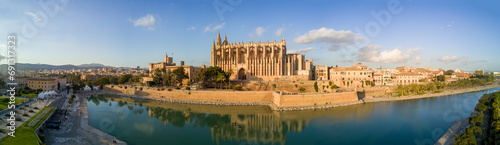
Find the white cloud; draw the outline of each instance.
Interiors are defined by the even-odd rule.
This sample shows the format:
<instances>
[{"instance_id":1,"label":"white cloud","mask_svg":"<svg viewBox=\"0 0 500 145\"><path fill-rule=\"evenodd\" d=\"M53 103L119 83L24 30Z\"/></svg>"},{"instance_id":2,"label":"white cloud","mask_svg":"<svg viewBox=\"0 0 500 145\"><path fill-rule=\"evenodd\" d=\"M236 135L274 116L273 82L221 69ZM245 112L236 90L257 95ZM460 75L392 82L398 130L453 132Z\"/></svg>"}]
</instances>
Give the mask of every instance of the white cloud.
<instances>
[{"instance_id":1,"label":"white cloud","mask_svg":"<svg viewBox=\"0 0 500 145\"><path fill-rule=\"evenodd\" d=\"M193 26L189 27L188 26L187 30L192 31L192 30L196 30L197 29Z\"/></svg>"},{"instance_id":2,"label":"white cloud","mask_svg":"<svg viewBox=\"0 0 500 145\"><path fill-rule=\"evenodd\" d=\"M308 47L310 48L306 48L294 50L287 50L287 54L292 54L305 53L309 52L309 51L317 49L318 48Z\"/></svg>"},{"instance_id":3,"label":"white cloud","mask_svg":"<svg viewBox=\"0 0 500 145\"><path fill-rule=\"evenodd\" d=\"M443 29L452 27L455 23L456 22L452 21L445 26L442 26L439 28Z\"/></svg>"},{"instance_id":4,"label":"white cloud","mask_svg":"<svg viewBox=\"0 0 500 145\"><path fill-rule=\"evenodd\" d=\"M1 53L0 58L0 62L4 60L6 57L4 53Z\"/></svg>"},{"instance_id":5,"label":"white cloud","mask_svg":"<svg viewBox=\"0 0 500 145\"><path fill-rule=\"evenodd\" d=\"M422 58L420 56L416 56L414 60L417 65L420 64L421 64L421 62Z\"/></svg>"},{"instance_id":6,"label":"white cloud","mask_svg":"<svg viewBox=\"0 0 500 145\"><path fill-rule=\"evenodd\" d=\"M134 25L135 26L139 26L146 27L150 30L155 30L155 28L153 27L155 24L156 20L153 15L149 14L147 14L147 15L136 20L128 20L131 21Z\"/></svg>"},{"instance_id":7,"label":"white cloud","mask_svg":"<svg viewBox=\"0 0 500 145\"><path fill-rule=\"evenodd\" d=\"M329 45L331 46L329 50L334 51L336 51L347 46L363 40L364 38L359 35L359 34L348 31L343 30L337 31L333 29L328 29L324 27L321 28L316 30L311 30L307 33L294 39L294 43L304 44L319 43L325 45Z\"/></svg>"},{"instance_id":8,"label":"white cloud","mask_svg":"<svg viewBox=\"0 0 500 145\"><path fill-rule=\"evenodd\" d=\"M383 47L379 45L369 45L367 46L362 48L357 52L359 60L361 61L372 62L395 63L404 63L412 58L414 54L420 50L422 48L408 49L404 51L397 49L379 51ZM419 59L421 59L420 56Z\"/></svg>"},{"instance_id":9,"label":"white cloud","mask_svg":"<svg viewBox=\"0 0 500 145\"><path fill-rule=\"evenodd\" d=\"M485 62L489 62L486 60L469 60L465 58L466 59L462 59L462 64L465 65L471 64Z\"/></svg>"},{"instance_id":10,"label":"white cloud","mask_svg":"<svg viewBox=\"0 0 500 145\"><path fill-rule=\"evenodd\" d=\"M26 12L24 13L33 18L33 20L35 20L39 22L43 21L42 20L42 18L38 17L39 16L32 12L27 11L29 12Z\"/></svg>"},{"instance_id":11,"label":"white cloud","mask_svg":"<svg viewBox=\"0 0 500 145\"><path fill-rule=\"evenodd\" d=\"M447 63L456 62L457 62L464 57L461 58L456 56L442 56L442 57L437 60Z\"/></svg>"},{"instance_id":12,"label":"white cloud","mask_svg":"<svg viewBox=\"0 0 500 145\"><path fill-rule=\"evenodd\" d=\"M256 28L256 33L258 36L262 36L263 33L267 31L263 28L261 27L257 27L259 28Z\"/></svg>"},{"instance_id":13,"label":"white cloud","mask_svg":"<svg viewBox=\"0 0 500 145\"><path fill-rule=\"evenodd\" d=\"M258 37L262 36L265 31L266 33L266 29L262 27L257 27L254 32L250 33L249 36L250 37Z\"/></svg>"},{"instance_id":14,"label":"white cloud","mask_svg":"<svg viewBox=\"0 0 500 145\"><path fill-rule=\"evenodd\" d=\"M209 25L205 27L204 32L209 32L209 31L211 32L216 31L220 29L223 29L225 25L225 22L222 23L218 25L209 24Z\"/></svg>"},{"instance_id":15,"label":"white cloud","mask_svg":"<svg viewBox=\"0 0 500 145\"><path fill-rule=\"evenodd\" d=\"M280 35L284 32L285 28L283 27L279 29L275 32L276 36L282 36Z\"/></svg>"},{"instance_id":16,"label":"white cloud","mask_svg":"<svg viewBox=\"0 0 500 145\"><path fill-rule=\"evenodd\" d=\"M487 60L471 60L469 59L465 56L460 57L458 56L443 56L437 60L443 62L444 62L448 64L449 63L458 62L460 61L463 65L474 64L474 63L487 62Z\"/></svg>"},{"instance_id":17,"label":"white cloud","mask_svg":"<svg viewBox=\"0 0 500 145\"><path fill-rule=\"evenodd\" d=\"M0 44L0 48L5 48L8 47L4 44Z\"/></svg>"}]
</instances>

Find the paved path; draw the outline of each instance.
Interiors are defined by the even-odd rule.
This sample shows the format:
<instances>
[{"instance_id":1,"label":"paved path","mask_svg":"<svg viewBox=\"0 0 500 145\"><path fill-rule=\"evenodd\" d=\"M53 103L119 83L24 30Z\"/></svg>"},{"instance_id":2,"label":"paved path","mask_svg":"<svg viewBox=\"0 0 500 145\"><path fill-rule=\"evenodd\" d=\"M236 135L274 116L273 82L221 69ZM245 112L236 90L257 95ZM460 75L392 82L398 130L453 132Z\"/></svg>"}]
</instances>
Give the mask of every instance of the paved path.
<instances>
[{"instance_id":1,"label":"paved path","mask_svg":"<svg viewBox=\"0 0 500 145\"><path fill-rule=\"evenodd\" d=\"M458 135L462 133L463 133L464 128L468 125L469 117L467 117L462 119L461 119L454 122L454 123L447 131L434 145L452 145L456 142L453 139Z\"/></svg>"},{"instance_id":2,"label":"paved path","mask_svg":"<svg viewBox=\"0 0 500 145\"><path fill-rule=\"evenodd\" d=\"M63 109L68 109L70 113L67 115L68 119L63 121L61 125L61 129L57 130L48 130L45 132L47 137L46 144L69 145L76 145L74 144L83 145L106 144L127 144L118 140L114 137L107 134L88 125L88 113L86 109L86 96L82 95L78 95L75 99L73 104L66 104L70 96L69 94L63 105ZM117 143L112 143L113 139L117 141ZM66 107L69 105L71 106L68 108Z\"/></svg>"}]
</instances>

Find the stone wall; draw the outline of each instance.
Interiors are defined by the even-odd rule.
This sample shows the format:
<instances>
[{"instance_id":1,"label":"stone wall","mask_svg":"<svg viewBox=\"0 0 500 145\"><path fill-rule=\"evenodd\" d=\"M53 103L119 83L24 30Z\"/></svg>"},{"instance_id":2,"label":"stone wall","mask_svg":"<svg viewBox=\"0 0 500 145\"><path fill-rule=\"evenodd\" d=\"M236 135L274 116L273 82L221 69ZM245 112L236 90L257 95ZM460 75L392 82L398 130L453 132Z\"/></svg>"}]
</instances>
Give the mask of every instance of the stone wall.
<instances>
[{"instance_id":1,"label":"stone wall","mask_svg":"<svg viewBox=\"0 0 500 145\"><path fill-rule=\"evenodd\" d=\"M293 94L285 94L273 91L201 91L197 90L193 91L183 90L173 90L142 87L130 87L106 85L103 90L105 91L117 93L155 98L179 100L198 101L229 103L241 103L246 104L250 103L273 104L277 107L300 107L305 106L326 105L346 103L357 102L358 98L356 92L330 93Z\"/></svg>"},{"instance_id":2,"label":"stone wall","mask_svg":"<svg viewBox=\"0 0 500 145\"><path fill-rule=\"evenodd\" d=\"M354 102L358 101L358 97L356 92L344 92L342 93L327 93L305 94L294 94L290 95L280 94L275 93L273 96L274 96L273 103L277 105L279 107L293 107L306 106L325 105L334 104L347 103Z\"/></svg>"},{"instance_id":3,"label":"stone wall","mask_svg":"<svg viewBox=\"0 0 500 145\"><path fill-rule=\"evenodd\" d=\"M358 91L363 92L365 97L375 97L387 95L391 93L395 87L391 86L382 86L378 87L366 88L358 89Z\"/></svg>"},{"instance_id":4,"label":"stone wall","mask_svg":"<svg viewBox=\"0 0 500 145\"><path fill-rule=\"evenodd\" d=\"M104 90L112 92L125 94L130 95L144 96L156 98L170 99L181 100L202 101L223 102L272 102L273 96L271 91L200 91L198 90L194 91L180 90L172 89L169 91L168 89L160 90L152 88L142 87L142 90L140 90L141 86L136 89L135 87L127 87L127 89L124 87L114 86L106 85Z\"/></svg>"}]
</instances>

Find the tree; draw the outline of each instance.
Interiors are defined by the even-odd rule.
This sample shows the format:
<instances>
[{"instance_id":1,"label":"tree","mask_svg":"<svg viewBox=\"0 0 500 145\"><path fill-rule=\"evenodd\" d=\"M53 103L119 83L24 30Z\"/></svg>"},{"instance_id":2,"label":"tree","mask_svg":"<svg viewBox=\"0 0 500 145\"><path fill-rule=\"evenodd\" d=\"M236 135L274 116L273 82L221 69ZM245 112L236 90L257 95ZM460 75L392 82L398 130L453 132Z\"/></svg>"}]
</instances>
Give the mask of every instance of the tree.
<instances>
[{"instance_id":1,"label":"tree","mask_svg":"<svg viewBox=\"0 0 500 145\"><path fill-rule=\"evenodd\" d=\"M298 89L299 93L304 93L306 89L302 87L299 87Z\"/></svg>"},{"instance_id":2,"label":"tree","mask_svg":"<svg viewBox=\"0 0 500 145\"><path fill-rule=\"evenodd\" d=\"M232 69L229 69L226 73L225 71L226 79L227 82L225 83L229 85L228 89L229 88L231 88L230 83L230 75L231 77L233 73L234 73Z\"/></svg>"},{"instance_id":3,"label":"tree","mask_svg":"<svg viewBox=\"0 0 500 145\"><path fill-rule=\"evenodd\" d=\"M439 75L438 77L437 75L437 80L441 82L444 82L445 80L445 76L443 75Z\"/></svg>"},{"instance_id":4,"label":"tree","mask_svg":"<svg viewBox=\"0 0 500 145\"><path fill-rule=\"evenodd\" d=\"M200 69L200 71L196 72L195 75L198 80L198 82L200 82L201 87L205 87L206 78L205 71L206 73L206 69Z\"/></svg>"},{"instance_id":5,"label":"tree","mask_svg":"<svg viewBox=\"0 0 500 145\"><path fill-rule=\"evenodd\" d=\"M108 78L102 77L98 79L97 80L97 84L103 85L110 84L110 82Z\"/></svg>"},{"instance_id":6,"label":"tree","mask_svg":"<svg viewBox=\"0 0 500 145\"><path fill-rule=\"evenodd\" d=\"M140 75L136 75L132 76L129 80L129 82L141 82L142 80L142 76Z\"/></svg>"},{"instance_id":7,"label":"tree","mask_svg":"<svg viewBox=\"0 0 500 145\"><path fill-rule=\"evenodd\" d=\"M222 90L222 83L226 81L226 75L225 74L221 72L221 73L218 74L216 78L216 81L221 83L220 89L221 88Z\"/></svg>"},{"instance_id":8,"label":"tree","mask_svg":"<svg viewBox=\"0 0 500 145\"><path fill-rule=\"evenodd\" d=\"M153 73L153 85L159 85L163 83L163 79L161 70L158 68L156 68Z\"/></svg>"},{"instance_id":9,"label":"tree","mask_svg":"<svg viewBox=\"0 0 500 145\"><path fill-rule=\"evenodd\" d=\"M448 70L443 73L446 75L451 75L455 72L452 70Z\"/></svg>"},{"instance_id":10,"label":"tree","mask_svg":"<svg viewBox=\"0 0 500 145\"><path fill-rule=\"evenodd\" d=\"M204 71L204 77L205 75L204 81L208 84L210 84L218 82L216 79L219 73L224 73L224 72L220 67L216 66L212 66L208 68Z\"/></svg>"},{"instance_id":11,"label":"tree","mask_svg":"<svg viewBox=\"0 0 500 145\"><path fill-rule=\"evenodd\" d=\"M174 82L173 79L172 72L169 71L165 73L162 75L163 84L166 86L172 86L170 85Z\"/></svg>"},{"instance_id":12,"label":"tree","mask_svg":"<svg viewBox=\"0 0 500 145\"><path fill-rule=\"evenodd\" d=\"M128 80L133 77L132 76L131 74L124 74L126 75L122 75L118 78L117 82L118 80L118 84L123 84L130 81Z\"/></svg>"},{"instance_id":13,"label":"tree","mask_svg":"<svg viewBox=\"0 0 500 145\"><path fill-rule=\"evenodd\" d=\"M112 84L116 84L114 85L118 84L118 78L116 77L110 76L109 78L109 82Z\"/></svg>"},{"instance_id":14,"label":"tree","mask_svg":"<svg viewBox=\"0 0 500 145\"><path fill-rule=\"evenodd\" d=\"M184 68L181 66L179 66L179 67L172 71L172 75L175 76L176 82L180 82L181 86L182 84L182 80L186 78L188 78L188 76L185 72Z\"/></svg>"},{"instance_id":15,"label":"tree","mask_svg":"<svg viewBox=\"0 0 500 145\"><path fill-rule=\"evenodd\" d=\"M318 88L317 82L314 83L314 88L317 93L319 89Z\"/></svg>"}]
</instances>

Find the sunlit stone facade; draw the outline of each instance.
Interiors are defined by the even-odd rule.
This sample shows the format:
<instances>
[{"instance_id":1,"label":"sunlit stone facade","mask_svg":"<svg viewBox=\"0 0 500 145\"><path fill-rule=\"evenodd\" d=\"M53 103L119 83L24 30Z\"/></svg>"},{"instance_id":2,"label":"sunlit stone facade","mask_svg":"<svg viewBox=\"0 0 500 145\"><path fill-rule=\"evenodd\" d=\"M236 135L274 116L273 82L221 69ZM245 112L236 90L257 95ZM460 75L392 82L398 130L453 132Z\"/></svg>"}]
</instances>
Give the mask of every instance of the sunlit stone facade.
<instances>
[{"instance_id":1,"label":"sunlit stone facade","mask_svg":"<svg viewBox=\"0 0 500 145\"><path fill-rule=\"evenodd\" d=\"M261 43L260 40L257 44L250 40L246 45L242 42L235 42L229 43L226 36L222 42L219 32L216 41L213 42L211 56L211 66L219 66L225 71L234 71L230 79L247 80L308 80L312 79L311 76L312 61L306 60L304 55L298 54L286 54L287 49L285 40L283 39L279 42L269 42Z\"/></svg>"}]
</instances>

